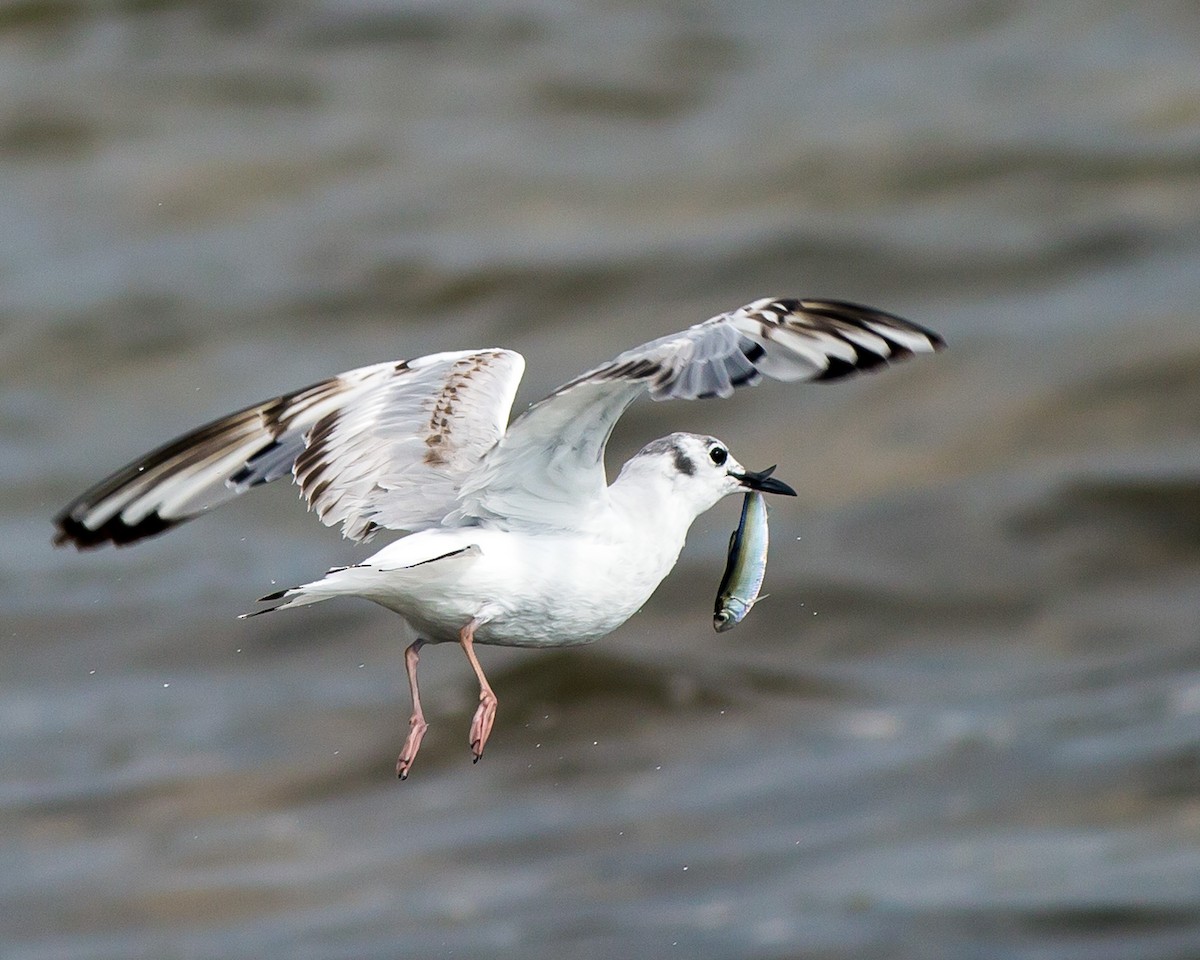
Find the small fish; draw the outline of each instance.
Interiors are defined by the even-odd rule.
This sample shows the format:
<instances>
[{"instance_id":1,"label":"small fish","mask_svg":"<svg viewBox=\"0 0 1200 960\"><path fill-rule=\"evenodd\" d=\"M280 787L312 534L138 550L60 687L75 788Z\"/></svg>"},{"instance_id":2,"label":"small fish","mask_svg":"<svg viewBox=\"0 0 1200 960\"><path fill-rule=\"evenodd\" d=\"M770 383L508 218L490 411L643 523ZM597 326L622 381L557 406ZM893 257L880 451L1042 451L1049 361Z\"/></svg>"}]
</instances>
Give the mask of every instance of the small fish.
<instances>
[{"instance_id":1,"label":"small fish","mask_svg":"<svg viewBox=\"0 0 1200 960\"><path fill-rule=\"evenodd\" d=\"M766 502L761 492L752 491L745 495L739 525L730 538L727 565L719 588L714 610L714 627L718 633L729 630L743 620L757 600L765 574L768 546L768 527Z\"/></svg>"}]
</instances>

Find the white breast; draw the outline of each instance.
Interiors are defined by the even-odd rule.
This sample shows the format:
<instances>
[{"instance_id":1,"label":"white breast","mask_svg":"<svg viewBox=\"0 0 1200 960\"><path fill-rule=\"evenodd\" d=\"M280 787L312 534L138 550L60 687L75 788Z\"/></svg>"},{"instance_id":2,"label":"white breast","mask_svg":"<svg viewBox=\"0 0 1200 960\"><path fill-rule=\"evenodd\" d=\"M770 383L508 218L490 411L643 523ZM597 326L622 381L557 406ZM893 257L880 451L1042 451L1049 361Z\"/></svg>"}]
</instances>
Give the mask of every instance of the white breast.
<instances>
[{"instance_id":1,"label":"white breast","mask_svg":"<svg viewBox=\"0 0 1200 960\"><path fill-rule=\"evenodd\" d=\"M560 532L552 534L493 530L485 527L433 530L415 534L389 546L366 562L371 583L359 593L403 615L420 635L434 642L456 640L459 629L474 618L482 622L475 635L477 643L516 646L561 646L588 643L614 630L638 610L674 565L684 538L650 537L646 530L614 522L602 533ZM418 560L437 557L470 544L478 545L479 553L423 563Z\"/></svg>"}]
</instances>

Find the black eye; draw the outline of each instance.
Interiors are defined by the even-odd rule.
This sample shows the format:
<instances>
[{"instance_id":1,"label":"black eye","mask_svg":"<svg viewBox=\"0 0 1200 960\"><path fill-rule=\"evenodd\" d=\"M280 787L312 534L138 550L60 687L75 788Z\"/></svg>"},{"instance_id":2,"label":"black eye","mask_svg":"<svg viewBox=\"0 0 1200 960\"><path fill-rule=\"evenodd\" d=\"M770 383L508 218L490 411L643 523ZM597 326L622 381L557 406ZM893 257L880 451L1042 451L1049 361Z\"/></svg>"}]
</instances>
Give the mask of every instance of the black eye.
<instances>
[{"instance_id":1,"label":"black eye","mask_svg":"<svg viewBox=\"0 0 1200 960\"><path fill-rule=\"evenodd\" d=\"M715 446L710 449L710 457L713 463L717 465L722 465L726 462L728 455L727 450L719 446Z\"/></svg>"}]
</instances>

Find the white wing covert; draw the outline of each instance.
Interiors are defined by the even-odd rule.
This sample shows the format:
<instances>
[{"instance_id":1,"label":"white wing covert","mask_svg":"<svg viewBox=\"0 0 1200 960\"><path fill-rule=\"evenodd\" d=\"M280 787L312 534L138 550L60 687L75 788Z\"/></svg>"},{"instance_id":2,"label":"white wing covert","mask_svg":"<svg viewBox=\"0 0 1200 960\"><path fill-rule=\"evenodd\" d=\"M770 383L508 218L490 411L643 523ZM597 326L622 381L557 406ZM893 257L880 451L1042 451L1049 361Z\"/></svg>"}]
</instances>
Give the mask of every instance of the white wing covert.
<instances>
[{"instance_id":1,"label":"white wing covert","mask_svg":"<svg viewBox=\"0 0 1200 960\"><path fill-rule=\"evenodd\" d=\"M632 401L646 392L655 400L728 397L740 386L757 384L764 376L781 381L835 381L921 353L931 353L945 346L940 336L904 319L872 308L836 300L765 299L755 302L625 352L564 385L521 415L462 488L458 515L535 526L573 527L591 503L602 503L607 484L603 463L605 446L617 420Z\"/></svg>"},{"instance_id":2,"label":"white wing covert","mask_svg":"<svg viewBox=\"0 0 1200 960\"><path fill-rule=\"evenodd\" d=\"M365 540L380 526L412 530L436 524L453 508L460 482L502 434L524 366L523 358L515 352L495 349L437 354L403 362L387 362L357 369L215 420L139 458L81 495L55 518L57 544L71 543L80 548L132 543L172 528L252 488L293 473L304 497L326 525L342 523L344 536Z\"/></svg>"}]
</instances>

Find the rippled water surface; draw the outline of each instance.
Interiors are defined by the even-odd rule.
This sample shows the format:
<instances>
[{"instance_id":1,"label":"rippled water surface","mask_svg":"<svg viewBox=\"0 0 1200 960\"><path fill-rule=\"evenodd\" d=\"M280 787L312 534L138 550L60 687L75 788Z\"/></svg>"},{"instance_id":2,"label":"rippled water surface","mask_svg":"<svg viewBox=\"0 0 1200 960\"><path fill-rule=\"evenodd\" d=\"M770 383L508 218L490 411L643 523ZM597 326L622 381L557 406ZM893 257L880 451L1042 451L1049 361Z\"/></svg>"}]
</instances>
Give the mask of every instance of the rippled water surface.
<instances>
[{"instance_id":1,"label":"rippled water surface","mask_svg":"<svg viewBox=\"0 0 1200 960\"><path fill-rule=\"evenodd\" d=\"M78 2L15 0L0 5L0 397L0 956L6 960L464 957L916 958L1193 958L1200 955L1200 27L1191 3L708 3ZM49 548L50 515L91 481L199 421L358 364L468 346L509 345L531 359L518 406L624 348L765 294L831 296L874 303L943 331L953 349L874 378L830 388L767 386L726 403L640 405L620 425L611 460L674 428L719 434L752 466L771 464L804 495L774 506L767 598L736 631L715 635L710 612L737 506L732 500L698 520L678 568L642 613L597 646L559 652L482 651L501 709L486 760L472 767L465 740L475 685L457 650L431 649L421 663L431 728L411 780L392 776L408 713L398 619L352 601L238 623L255 596L364 554L308 518L289 489L268 489L137 549L81 555Z\"/></svg>"}]
</instances>

